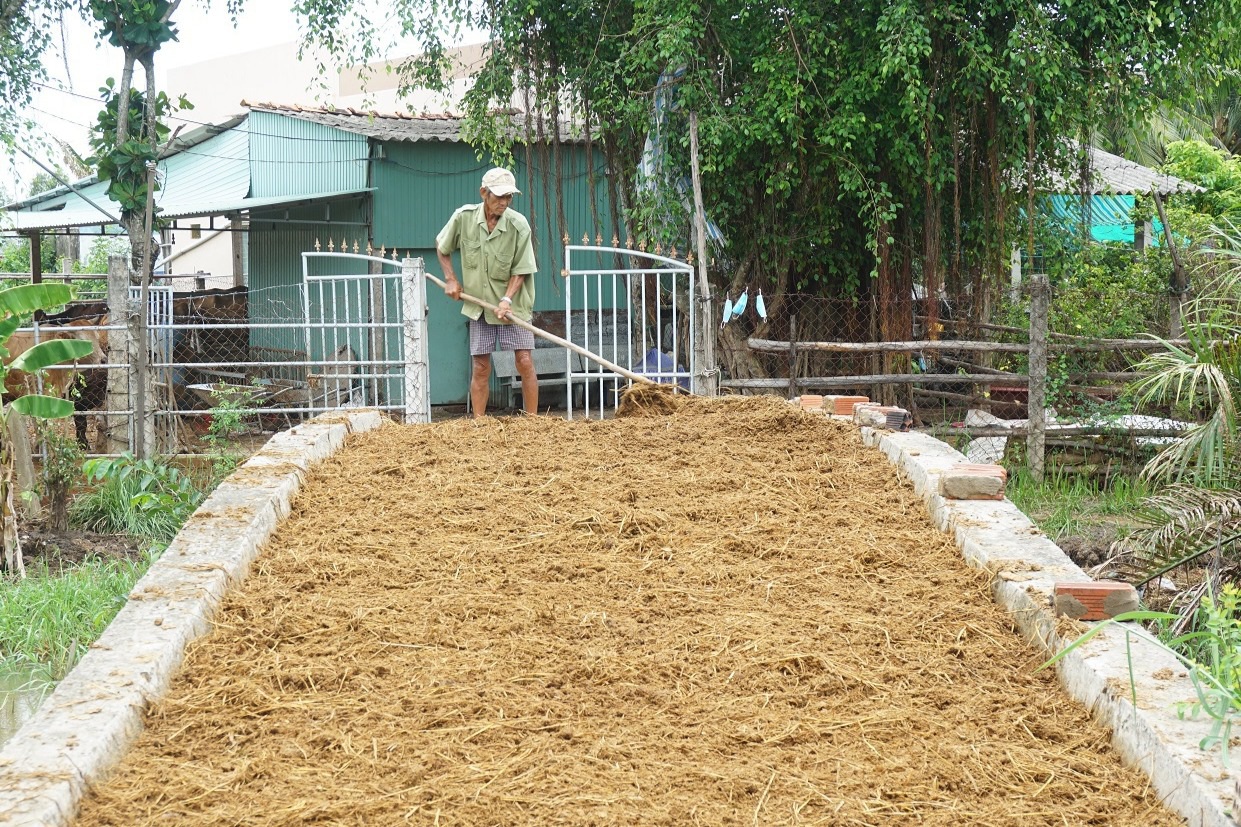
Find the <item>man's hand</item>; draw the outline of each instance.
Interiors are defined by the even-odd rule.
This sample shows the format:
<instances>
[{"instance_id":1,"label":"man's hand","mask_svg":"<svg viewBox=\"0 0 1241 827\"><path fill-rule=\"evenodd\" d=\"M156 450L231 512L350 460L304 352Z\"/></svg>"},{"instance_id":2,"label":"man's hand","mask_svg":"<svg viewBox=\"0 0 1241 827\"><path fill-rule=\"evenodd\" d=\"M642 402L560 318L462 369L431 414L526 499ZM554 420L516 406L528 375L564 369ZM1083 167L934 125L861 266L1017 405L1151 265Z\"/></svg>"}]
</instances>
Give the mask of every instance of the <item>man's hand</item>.
<instances>
[{"instance_id":1,"label":"man's hand","mask_svg":"<svg viewBox=\"0 0 1241 827\"><path fill-rule=\"evenodd\" d=\"M453 300L460 300L462 291L461 285L457 280L454 274L450 273L446 274L444 290L446 295Z\"/></svg>"},{"instance_id":2,"label":"man's hand","mask_svg":"<svg viewBox=\"0 0 1241 827\"><path fill-rule=\"evenodd\" d=\"M506 323L510 323L511 311L511 300L506 296L499 301L497 307L497 311L496 315L499 320Z\"/></svg>"}]
</instances>

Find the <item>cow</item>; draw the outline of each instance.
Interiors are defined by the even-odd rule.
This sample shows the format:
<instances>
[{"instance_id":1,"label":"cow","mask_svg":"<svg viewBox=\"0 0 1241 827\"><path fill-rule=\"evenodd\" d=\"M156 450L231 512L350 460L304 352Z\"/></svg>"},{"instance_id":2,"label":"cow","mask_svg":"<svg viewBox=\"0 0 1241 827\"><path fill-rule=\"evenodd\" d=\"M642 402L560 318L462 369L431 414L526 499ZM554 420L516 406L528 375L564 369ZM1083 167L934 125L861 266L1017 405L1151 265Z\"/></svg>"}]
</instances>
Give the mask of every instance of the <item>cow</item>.
<instances>
[{"instance_id":1,"label":"cow","mask_svg":"<svg viewBox=\"0 0 1241 827\"><path fill-rule=\"evenodd\" d=\"M73 400L75 412L74 417L75 435L80 446L87 450L90 446L87 436L88 420L87 412L103 409L105 401L108 370L106 366L107 331L98 329L107 325L107 316L77 318L64 324L43 324L39 326L37 341L74 338L92 342L92 352L71 365L51 367L44 372L42 393ZM7 401L38 390L34 377L16 369L6 372L4 383L4 396ZM6 364L36 344L34 330L20 330L13 333L5 344L8 354L5 358Z\"/></svg>"}]
</instances>

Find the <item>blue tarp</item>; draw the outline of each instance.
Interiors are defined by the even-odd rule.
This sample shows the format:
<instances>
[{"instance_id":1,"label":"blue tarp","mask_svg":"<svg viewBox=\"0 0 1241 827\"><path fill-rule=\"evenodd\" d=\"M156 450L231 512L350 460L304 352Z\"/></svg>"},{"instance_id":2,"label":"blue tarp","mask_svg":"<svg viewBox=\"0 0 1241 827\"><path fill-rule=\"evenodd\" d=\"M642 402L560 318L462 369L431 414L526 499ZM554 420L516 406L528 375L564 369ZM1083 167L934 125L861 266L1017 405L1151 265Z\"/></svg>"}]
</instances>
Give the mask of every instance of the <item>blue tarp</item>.
<instances>
[{"instance_id":1,"label":"blue tarp","mask_svg":"<svg viewBox=\"0 0 1241 827\"><path fill-rule=\"evenodd\" d=\"M1093 195L1090 200L1091 237L1098 241L1113 241L1134 244L1134 224L1132 217L1135 198L1131 195ZM1050 205L1052 214L1066 224L1075 227L1080 225L1081 215L1081 197L1077 195L1045 195L1046 202ZM1162 243L1163 224L1156 219L1153 223L1152 238L1153 247Z\"/></svg>"}]
</instances>

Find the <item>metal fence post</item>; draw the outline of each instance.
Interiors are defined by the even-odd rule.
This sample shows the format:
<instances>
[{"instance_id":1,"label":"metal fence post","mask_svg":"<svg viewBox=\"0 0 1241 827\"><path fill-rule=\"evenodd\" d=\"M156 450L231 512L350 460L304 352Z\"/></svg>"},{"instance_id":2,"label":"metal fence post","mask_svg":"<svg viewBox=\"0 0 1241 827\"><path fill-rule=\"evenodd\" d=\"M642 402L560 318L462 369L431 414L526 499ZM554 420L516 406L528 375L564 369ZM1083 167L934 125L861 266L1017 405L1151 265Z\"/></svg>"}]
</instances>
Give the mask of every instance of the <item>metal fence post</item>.
<instances>
[{"instance_id":1,"label":"metal fence post","mask_svg":"<svg viewBox=\"0 0 1241 827\"><path fill-rule=\"evenodd\" d=\"M1027 463L1033 479L1037 482L1043 481L1045 464L1045 423L1049 296L1050 292L1047 276L1042 273L1030 277L1031 302L1030 307L1028 412Z\"/></svg>"},{"instance_id":2,"label":"metal fence post","mask_svg":"<svg viewBox=\"0 0 1241 827\"><path fill-rule=\"evenodd\" d=\"M403 258L402 263L402 316L405 347L404 393L405 423L427 423L431 422L430 411L429 370L427 340L427 311L425 285L425 265L422 258Z\"/></svg>"}]
</instances>

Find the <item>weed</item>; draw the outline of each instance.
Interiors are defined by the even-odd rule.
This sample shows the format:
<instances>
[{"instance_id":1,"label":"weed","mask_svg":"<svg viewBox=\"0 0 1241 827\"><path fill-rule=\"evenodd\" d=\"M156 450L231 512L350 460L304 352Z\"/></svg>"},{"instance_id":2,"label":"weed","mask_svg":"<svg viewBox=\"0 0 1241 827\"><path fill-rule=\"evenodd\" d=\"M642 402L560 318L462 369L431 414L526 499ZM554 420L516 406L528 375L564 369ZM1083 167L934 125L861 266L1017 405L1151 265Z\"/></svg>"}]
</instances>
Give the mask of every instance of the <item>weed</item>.
<instances>
[{"instance_id":1,"label":"weed","mask_svg":"<svg viewBox=\"0 0 1241 827\"><path fill-rule=\"evenodd\" d=\"M1082 533L1084 527L1102 515L1122 515L1135 513L1142 499L1150 493L1146 484L1140 480L1132 480L1117 476L1105 483L1075 475L1055 474L1046 476L1042 482L1037 482L1022 468L1015 472L1006 485L1006 494L1022 511L1029 515L1048 536L1055 538Z\"/></svg>"},{"instance_id":2,"label":"weed","mask_svg":"<svg viewBox=\"0 0 1241 827\"><path fill-rule=\"evenodd\" d=\"M83 528L104 533L122 533L164 544L170 541L206 495L193 484L190 478L164 460L138 460L132 454L126 453L118 457L89 460L83 467L88 481L96 487L75 499L70 510L71 522Z\"/></svg>"},{"instance_id":3,"label":"weed","mask_svg":"<svg viewBox=\"0 0 1241 827\"><path fill-rule=\"evenodd\" d=\"M35 679L54 683L64 677L102 632L125 602L126 596L151 563L151 556L140 559L90 559L74 569L54 573L42 562L25 578L0 580L0 664L16 668L32 668Z\"/></svg>"},{"instance_id":4,"label":"weed","mask_svg":"<svg viewBox=\"0 0 1241 827\"><path fill-rule=\"evenodd\" d=\"M203 438L210 447L209 453L214 477L217 481L229 475L237 466L243 457L234 447L235 438L245 430L244 419L254 414L257 391L246 388L227 386L218 386L212 390L212 397L215 403L211 410L211 423L207 433Z\"/></svg>"},{"instance_id":5,"label":"weed","mask_svg":"<svg viewBox=\"0 0 1241 827\"><path fill-rule=\"evenodd\" d=\"M38 422L36 426L44 446L44 458L40 471L42 491L48 498L49 517L48 524L51 530L61 532L67 529L69 517L69 494L72 487L81 477L84 454L76 439Z\"/></svg>"}]
</instances>

